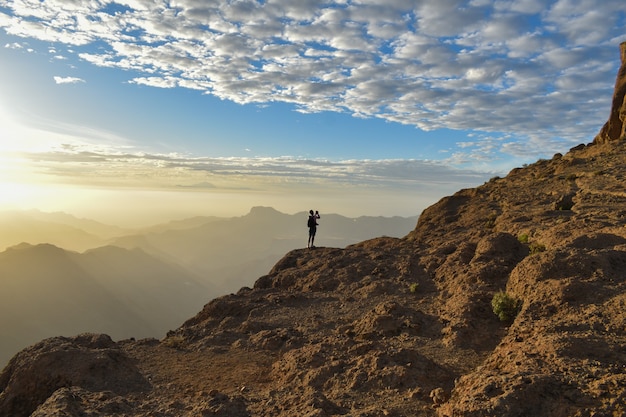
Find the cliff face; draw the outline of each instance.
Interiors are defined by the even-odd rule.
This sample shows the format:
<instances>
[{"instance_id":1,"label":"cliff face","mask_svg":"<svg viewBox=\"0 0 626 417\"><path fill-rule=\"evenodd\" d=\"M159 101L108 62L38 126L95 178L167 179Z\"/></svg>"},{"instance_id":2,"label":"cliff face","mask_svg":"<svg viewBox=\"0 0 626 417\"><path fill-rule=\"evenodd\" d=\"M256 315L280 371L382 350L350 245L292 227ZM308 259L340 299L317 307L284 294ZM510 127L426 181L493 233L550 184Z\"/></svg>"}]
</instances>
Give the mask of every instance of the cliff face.
<instances>
[{"instance_id":1,"label":"cliff face","mask_svg":"<svg viewBox=\"0 0 626 417\"><path fill-rule=\"evenodd\" d=\"M89 335L45 340L15 356L0 375L0 416L155 416L398 416L614 416L626 414L626 202L626 140L595 140L593 144L579 146L564 154L512 171L504 178L494 178L480 187L460 191L422 212L415 230L404 238L377 238L341 249L292 250L252 287L211 301L200 312L162 340L129 340L114 342L104 336ZM514 301L510 320L502 321L492 312L492 299L502 290Z\"/></svg>"},{"instance_id":2,"label":"cliff face","mask_svg":"<svg viewBox=\"0 0 626 417\"><path fill-rule=\"evenodd\" d=\"M593 143L604 143L615 140L626 139L626 41L620 44L621 66L617 76L609 119L595 138Z\"/></svg>"}]
</instances>

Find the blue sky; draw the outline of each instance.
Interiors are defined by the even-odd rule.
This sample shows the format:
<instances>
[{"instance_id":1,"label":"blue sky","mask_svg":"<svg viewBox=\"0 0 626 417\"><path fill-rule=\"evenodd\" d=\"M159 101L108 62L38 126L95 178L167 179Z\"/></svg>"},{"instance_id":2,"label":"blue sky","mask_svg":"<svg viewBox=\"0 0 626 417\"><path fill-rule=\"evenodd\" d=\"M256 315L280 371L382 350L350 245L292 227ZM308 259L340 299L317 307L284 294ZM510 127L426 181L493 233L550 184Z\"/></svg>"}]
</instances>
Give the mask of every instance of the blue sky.
<instances>
[{"instance_id":1,"label":"blue sky","mask_svg":"<svg viewBox=\"0 0 626 417\"><path fill-rule=\"evenodd\" d=\"M87 212L88 199L104 213L107 200L135 207L138 216L169 194L163 215L237 214L255 205L271 205L290 213L317 203L326 210L348 214L415 215L439 198L517 167L591 141L607 118L619 60L618 44L626 39L626 3L622 0L538 0L443 0L435 2L412 0L333 0L147 1L0 0L0 118L1 206ZM141 194L160 195L139 202Z\"/></svg>"}]
</instances>

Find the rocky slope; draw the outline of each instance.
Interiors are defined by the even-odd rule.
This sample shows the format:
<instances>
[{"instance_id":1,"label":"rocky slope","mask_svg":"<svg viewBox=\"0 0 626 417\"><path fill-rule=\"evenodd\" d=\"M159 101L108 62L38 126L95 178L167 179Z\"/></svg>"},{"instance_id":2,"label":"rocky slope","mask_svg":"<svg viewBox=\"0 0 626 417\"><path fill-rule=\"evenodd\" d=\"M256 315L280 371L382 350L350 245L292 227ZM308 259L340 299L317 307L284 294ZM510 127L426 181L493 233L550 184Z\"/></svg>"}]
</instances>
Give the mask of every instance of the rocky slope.
<instances>
[{"instance_id":1,"label":"rocky slope","mask_svg":"<svg viewBox=\"0 0 626 417\"><path fill-rule=\"evenodd\" d=\"M348 416L618 416L626 414L626 193L623 186L626 175L626 142L622 136L609 140L600 139L494 179L475 189L462 190L423 211L415 230L404 238L378 238L340 249L292 250L252 287L209 302L202 311L161 340L113 341L103 334L47 339L15 356L0 375L0 416ZM492 299L500 290L519 301L517 313L504 323L492 312Z\"/></svg>"}]
</instances>

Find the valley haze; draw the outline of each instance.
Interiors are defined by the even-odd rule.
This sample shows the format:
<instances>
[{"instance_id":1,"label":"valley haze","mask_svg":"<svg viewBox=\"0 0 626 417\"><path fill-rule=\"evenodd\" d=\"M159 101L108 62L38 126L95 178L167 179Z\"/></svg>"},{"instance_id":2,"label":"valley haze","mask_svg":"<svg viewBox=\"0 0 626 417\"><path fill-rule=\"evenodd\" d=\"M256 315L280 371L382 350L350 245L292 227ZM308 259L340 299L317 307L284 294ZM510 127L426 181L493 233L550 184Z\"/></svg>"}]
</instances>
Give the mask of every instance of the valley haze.
<instances>
[{"instance_id":1,"label":"valley haze","mask_svg":"<svg viewBox=\"0 0 626 417\"><path fill-rule=\"evenodd\" d=\"M198 216L138 229L130 229L109 225L59 212L49 213L36 210L0 212L0 367L4 365L17 351L44 338L93 331L109 334L115 339L129 338L162 337L198 311L211 299L252 285L257 278L267 273L286 252L305 247L308 231L306 225L307 213L285 214L269 207L253 207L246 215L234 217ZM317 246L343 247L368 239L381 236L403 237L414 228L418 217L367 217L350 218L336 214L322 213L316 239Z\"/></svg>"}]
</instances>

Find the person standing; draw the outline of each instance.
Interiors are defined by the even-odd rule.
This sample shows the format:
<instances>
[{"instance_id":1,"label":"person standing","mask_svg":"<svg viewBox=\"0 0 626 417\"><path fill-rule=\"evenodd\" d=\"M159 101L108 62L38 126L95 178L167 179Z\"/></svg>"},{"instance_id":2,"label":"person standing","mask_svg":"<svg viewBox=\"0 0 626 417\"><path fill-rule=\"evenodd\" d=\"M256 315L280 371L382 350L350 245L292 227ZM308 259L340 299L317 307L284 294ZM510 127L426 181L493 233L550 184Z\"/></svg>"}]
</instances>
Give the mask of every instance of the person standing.
<instances>
[{"instance_id":1,"label":"person standing","mask_svg":"<svg viewBox=\"0 0 626 417\"><path fill-rule=\"evenodd\" d=\"M317 220L320 216L318 211L309 210L309 218L307 224L309 231L309 235L307 247L310 249L315 248L314 244L314 240L316 232L316 229L318 225Z\"/></svg>"}]
</instances>

